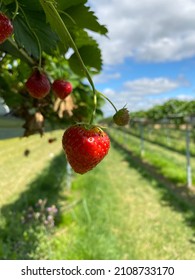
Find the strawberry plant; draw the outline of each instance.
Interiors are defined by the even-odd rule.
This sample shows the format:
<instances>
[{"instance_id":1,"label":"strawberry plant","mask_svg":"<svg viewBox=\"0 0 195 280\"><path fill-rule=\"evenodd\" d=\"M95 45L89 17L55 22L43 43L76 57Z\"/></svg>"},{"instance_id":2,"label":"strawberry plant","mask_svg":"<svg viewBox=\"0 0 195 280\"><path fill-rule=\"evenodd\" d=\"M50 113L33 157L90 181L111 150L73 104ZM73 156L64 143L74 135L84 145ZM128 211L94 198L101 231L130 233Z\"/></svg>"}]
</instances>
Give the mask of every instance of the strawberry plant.
<instances>
[{"instance_id":1,"label":"strawberry plant","mask_svg":"<svg viewBox=\"0 0 195 280\"><path fill-rule=\"evenodd\" d=\"M79 162L77 167L72 163L73 169L79 173L84 173L90 170L102 160L109 150L110 144L107 134L98 126L94 123L98 114L101 114L101 105L104 100L109 102L114 108L119 119L120 124L128 122L128 113L123 109L123 117L108 97L97 91L93 82L92 75L100 72L102 67L101 51L96 41L88 34L87 29L105 36L107 34L107 30L105 26L100 24L94 14L89 7L85 5L86 1L80 0L34 0L30 1L22 0L2 0L1 9L7 13L12 22L14 31L12 36L0 44L1 60L7 62L3 66L5 71L8 64L10 73L3 71L0 74L0 82L4 85L1 94L7 105L11 107L12 113L25 119L25 127L29 135L35 131L30 129L31 125L30 119L36 120L36 113L40 114L43 118L54 124L68 124L78 122L82 122L81 126L71 126L64 135L64 142L70 137L69 131L74 131L75 135L77 134L81 142L80 149L76 150L76 145L72 147L72 153L77 155ZM94 141L90 151L89 149L90 140L87 142L88 146L82 146L83 140L88 138ZM70 150L66 149L65 145L64 147L67 158L72 162L72 155L69 154ZM50 96L50 80L55 80L52 84L52 90L55 94ZM90 86L84 84L82 80L85 77L88 81ZM62 73L68 79L65 81L61 79ZM89 153L87 160L85 153L82 153L82 149ZM71 48L72 54L69 56L65 56ZM43 132L39 123L39 131ZM74 88L74 95L70 95ZM80 137L81 130L81 135L86 137L84 138ZM84 167L79 166L83 163ZM106 150L103 149L106 144ZM71 80L71 84L67 81Z\"/></svg>"}]
</instances>

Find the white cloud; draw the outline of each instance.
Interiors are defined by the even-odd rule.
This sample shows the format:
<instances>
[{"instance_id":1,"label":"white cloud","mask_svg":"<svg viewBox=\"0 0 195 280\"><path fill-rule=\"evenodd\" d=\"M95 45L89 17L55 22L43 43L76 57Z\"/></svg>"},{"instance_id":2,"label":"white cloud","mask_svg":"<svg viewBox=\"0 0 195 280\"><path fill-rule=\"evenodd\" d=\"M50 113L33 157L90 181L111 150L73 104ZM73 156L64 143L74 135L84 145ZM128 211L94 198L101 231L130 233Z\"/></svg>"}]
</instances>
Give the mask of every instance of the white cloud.
<instances>
[{"instance_id":1,"label":"white cloud","mask_svg":"<svg viewBox=\"0 0 195 280\"><path fill-rule=\"evenodd\" d=\"M119 109L126 105L130 112L135 111L148 109L155 105L164 103L166 101L171 98L171 95L175 90L188 85L186 79L185 81L182 77L176 80L172 80L164 77L160 77L156 78L142 78L130 81L126 81L123 86L123 88L120 92L115 90L111 88L106 88L103 92L115 105ZM114 115L114 110L110 104L107 102L103 109L105 116ZM190 95L180 94L175 92L175 98L185 100L190 100L194 98Z\"/></svg>"},{"instance_id":2,"label":"white cloud","mask_svg":"<svg viewBox=\"0 0 195 280\"><path fill-rule=\"evenodd\" d=\"M119 0L111 0L107 2L103 0L90 0L89 2L99 19L101 23L107 25L109 32L109 39L99 36L98 39L103 52L104 63L109 64L113 64L122 63L126 57L132 57L137 60L154 62L175 61L191 57L195 55L195 28L194 30L195 22L195 1L191 0L177 0L173 1L167 0Z\"/></svg>"},{"instance_id":3,"label":"white cloud","mask_svg":"<svg viewBox=\"0 0 195 280\"><path fill-rule=\"evenodd\" d=\"M89 3L99 19L101 23L107 25L109 32L109 39L102 36L94 35L99 42L102 50L104 63L104 72L94 78L95 83L106 83L106 88L102 91L116 105L117 109L122 108L126 103L129 110L132 111L147 109L157 104L161 104L172 97L186 100L190 100L190 94L181 94L181 90L188 92L191 91L193 96L193 79L189 84L191 77L187 77L189 69L178 67L178 71L171 73L171 69L167 69L167 72L162 71L157 78L150 78L145 76L140 78L136 68L134 70L118 64L123 63L126 58L131 58L138 62L147 62L151 63L162 62L178 61L195 56L195 0L177 0L173 1L167 0L112 0L108 1L100 0L89 0ZM114 110L107 101L104 110L106 116L114 114ZM126 81L122 86L119 84L129 77L131 74L138 79ZM109 83L110 79L113 81L118 83ZM173 75L178 77L172 80ZM156 73L160 73L159 67ZM117 89L113 88L117 85ZM112 66L117 65L117 68Z\"/></svg>"},{"instance_id":4,"label":"white cloud","mask_svg":"<svg viewBox=\"0 0 195 280\"><path fill-rule=\"evenodd\" d=\"M107 96L108 98L113 96L117 93L112 89L110 88L105 88L103 92L103 94Z\"/></svg>"},{"instance_id":5,"label":"white cloud","mask_svg":"<svg viewBox=\"0 0 195 280\"><path fill-rule=\"evenodd\" d=\"M123 92L119 93L119 95L116 91L115 94L113 91L113 95L110 97L112 101L116 106L117 103L117 109L123 108L126 103L128 100L127 107L130 113L133 112L143 110L147 110L153 107L153 106L162 104L169 100L173 98L175 99L182 100L190 101L195 99L193 96L184 94L180 94L176 95L173 97L166 95L167 96L162 96L162 95L154 97L148 96L137 96L129 95L127 99L127 93ZM108 102L107 102L103 108L104 116L106 117L114 115L115 111Z\"/></svg>"},{"instance_id":6,"label":"white cloud","mask_svg":"<svg viewBox=\"0 0 195 280\"><path fill-rule=\"evenodd\" d=\"M151 61L155 62L172 61L170 60L178 61L187 58L193 57L195 54L194 45L195 47L195 34L192 34L185 38L185 39L181 37L182 38L160 38L155 42L151 42L143 44L143 46L137 50L137 54L136 55L138 60Z\"/></svg>"},{"instance_id":7,"label":"white cloud","mask_svg":"<svg viewBox=\"0 0 195 280\"><path fill-rule=\"evenodd\" d=\"M157 78L153 78L155 79L147 78L142 78L135 80L125 82L124 87L125 85L125 89L131 93L138 95L152 95L164 93L175 89L181 86L181 84L180 80L171 80L167 78L161 77Z\"/></svg>"},{"instance_id":8,"label":"white cloud","mask_svg":"<svg viewBox=\"0 0 195 280\"><path fill-rule=\"evenodd\" d=\"M183 94L179 94L177 97L178 100L187 101L191 101L195 100L195 96Z\"/></svg>"},{"instance_id":9,"label":"white cloud","mask_svg":"<svg viewBox=\"0 0 195 280\"><path fill-rule=\"evenodd\" d=\"M94 76L93 79L93 81L97 84L104 83L114 79L115 80L120 78L121 77L121 73L118 72L112 73L103 72L99 74Z\"/></svg>"}]
</instances>

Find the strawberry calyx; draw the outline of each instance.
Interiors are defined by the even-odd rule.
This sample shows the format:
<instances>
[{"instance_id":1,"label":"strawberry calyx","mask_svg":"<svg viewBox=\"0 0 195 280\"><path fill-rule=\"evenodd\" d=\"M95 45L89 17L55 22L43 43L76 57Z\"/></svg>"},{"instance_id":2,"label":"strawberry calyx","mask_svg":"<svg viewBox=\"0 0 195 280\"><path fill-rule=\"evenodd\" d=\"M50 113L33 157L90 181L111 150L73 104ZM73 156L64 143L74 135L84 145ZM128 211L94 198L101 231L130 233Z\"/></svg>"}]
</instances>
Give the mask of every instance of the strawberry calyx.
<instances>
[{"instance_id":1,"label":"strawberry calyx","mask_svg":"<svg viewBox=\"0 0 195 280\"><path fill-rule=\"evenodd\" d=\"M84 128L89 131L93 131L95 133L99 134L103 134L104 132L102 128L103 128L102 126L93 124L78 122L72 126L79 126Z\"/></svg>"}]
</instances>

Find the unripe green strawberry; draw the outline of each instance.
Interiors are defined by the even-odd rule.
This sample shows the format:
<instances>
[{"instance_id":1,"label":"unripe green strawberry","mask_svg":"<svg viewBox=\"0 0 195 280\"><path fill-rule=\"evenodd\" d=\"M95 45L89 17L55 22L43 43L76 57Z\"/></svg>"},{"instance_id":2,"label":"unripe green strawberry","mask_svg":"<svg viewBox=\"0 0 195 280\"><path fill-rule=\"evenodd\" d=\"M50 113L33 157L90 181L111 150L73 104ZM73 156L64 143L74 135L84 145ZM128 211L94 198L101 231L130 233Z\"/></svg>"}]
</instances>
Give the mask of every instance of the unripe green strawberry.
<instances>
[{"instance_id":1,"label":"unripe green strawberry","mask_svg":"<svg viewBox=\"0 0 195 280\"><path fill-rule=\"evenodd\" d=\"M30 95L35 98L40 99L45 97L50 91L50 83L45 73L41 72L37 69L33 72L33 73L28 79L26 83L26 87Z\"/></svg>"},{"instance_id":2,"label":"unripe green strawberry","mask_svg":"<svg viewBox=\"0 0 195 280\"><path fill-rule=\"evenodd\" d=\"M128 124L129 122L130 117L129 116L129 112L127 108L123 108L119 110L118 110L113 117L113 119L114 123L118 125L119 126L124 126Z\"/></svg>"},{"instance_id":3,"label":"unripe green strawberry","mask_svg":"<svg viewBox=\"0 0 195 280\"><path fill-rule=\"evenodd\" d=\"M13 31L13 26L10 20L6 15L1 12L0 13L0 44L4 42L8 37L10 37Z\"/></svg>"},{"instance_id":4,"label":"unripe green strawberry","mask_svg":"<svg viewBox=\"0 0 195 280\"><path fill-rule=\"evenodd\" d=\"M109 150L110 146L110 140L107 134L100 128L96 126L91 126L91 128L87 128L82 125L73 125L66 130L62 138L62 145L66 155L68 161L76 173L83 174L94 168L107 154Z\"/></svg>"}]
</instances>

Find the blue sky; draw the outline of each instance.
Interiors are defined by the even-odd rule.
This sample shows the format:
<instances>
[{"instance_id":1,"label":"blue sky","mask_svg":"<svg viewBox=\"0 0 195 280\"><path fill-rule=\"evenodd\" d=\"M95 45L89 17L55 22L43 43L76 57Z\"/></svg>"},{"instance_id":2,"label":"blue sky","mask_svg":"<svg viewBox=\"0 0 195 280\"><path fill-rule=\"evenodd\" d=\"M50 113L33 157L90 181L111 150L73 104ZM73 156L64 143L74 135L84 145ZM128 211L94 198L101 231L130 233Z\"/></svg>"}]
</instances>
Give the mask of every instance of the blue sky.
<instances>
[{"instance_id":1,"label":"blue sky","mask_svg":"<svg viewBox=\"0 0 195 280\"><path fill-rule=\"evenodd\" d=\"M122 107L126 104L130 111L134 111L149 108L156 104L160 104L171 98L176 98L184 100L191 100L195 98L195 1L191 0L177 0L173 1L167 0L112 0L108 1L102 0L90 0L89 4L101 23L106 25L109 31L108 35L109 39L103 36L94 35L98 42L102 51L104 65L101 74L94 77L95 87L112 100L118 109ZM114 111L108 102L104 108L105 116L111 115Z\"/></svg>"}]
</instances>

